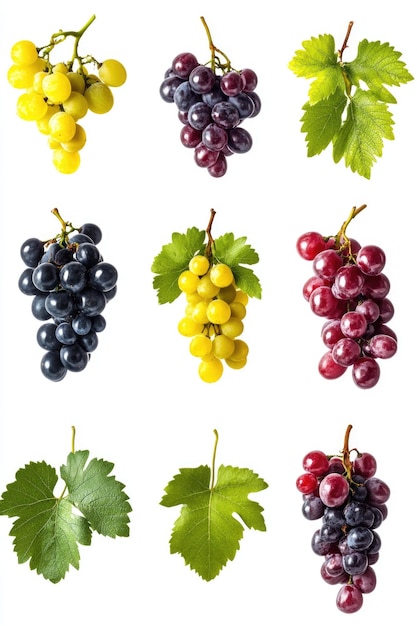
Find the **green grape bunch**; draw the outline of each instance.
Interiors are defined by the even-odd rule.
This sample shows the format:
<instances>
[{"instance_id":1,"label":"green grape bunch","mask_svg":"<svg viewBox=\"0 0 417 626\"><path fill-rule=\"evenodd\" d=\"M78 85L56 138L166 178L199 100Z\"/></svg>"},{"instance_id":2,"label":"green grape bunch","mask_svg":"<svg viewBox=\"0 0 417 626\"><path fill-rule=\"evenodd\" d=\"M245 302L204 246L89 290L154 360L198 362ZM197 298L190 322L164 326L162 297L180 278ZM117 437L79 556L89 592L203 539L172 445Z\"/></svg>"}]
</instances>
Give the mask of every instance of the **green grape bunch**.
<instances>
[{"instance_id":1,"label":"green grape bunch","mask_svg":"<svg viewBox=\"0 0 417 626\"><path fill-rule=\"evenodd\" d=\"M87 134L81 121L90 111L96 114L106 114L112 109L114 102L113 88L123 86L128 75L124 66L120 61L111 58L100 62L90 55L82 57L78 51L78 45L81 38L96 16L92 16L83 28L78 31L60 31L52 35L49 44L38 48L31 40L20 40L11 47L12 65L8 68L7 79L11 86L22 91L17 100L17 114L22 120L35 122L39 132L47 137L49 146L52 151L52 162L59 173L70 174L78 170L81 161L80 152L86 144ZM73 55L70 60L53 63L50 56L57 46L69 37L74 37Z\"/></svg>"},{"instance_id":2,"label":"green grape bunch","mask_svg":"<svg viewBox=\"0 0 417 626\"><path fill-rule=\"evenodd\" d=\"M206 231L201 231L194 227L185 234L173 233L171 243L164 246L152 264L152 271L156 274L153 285L158 291L159 304L173 302L177 297L183 294L186 300L185 312L178 324L179 334L190 339L189 348L191 355L199 359L198 373L201 380L207 383L217 382L222 377L225 365L234 370L242 369L247 363L249 349L248 344L240 338L244 330L244 320L250 297L261 298L261 287L258 279L250 268L244 266L257 263L259 259L258 255L246 242L246 236L236 239L231 232L214 240L211 235L211 227L215 213L212 209L210 222ZM208 236L208 243L204 242L206 232Z\"/></svg>"}]
</instances>

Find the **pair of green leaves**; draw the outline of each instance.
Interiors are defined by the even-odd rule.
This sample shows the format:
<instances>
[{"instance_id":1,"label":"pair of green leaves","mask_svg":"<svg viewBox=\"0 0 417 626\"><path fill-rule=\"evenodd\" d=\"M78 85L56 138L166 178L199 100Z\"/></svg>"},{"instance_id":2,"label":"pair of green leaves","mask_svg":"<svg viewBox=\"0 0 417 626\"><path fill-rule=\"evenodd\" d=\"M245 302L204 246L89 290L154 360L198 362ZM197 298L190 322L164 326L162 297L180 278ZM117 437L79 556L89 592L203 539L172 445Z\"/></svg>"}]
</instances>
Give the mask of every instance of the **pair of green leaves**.
<instances>
[{"instance_id":1,"label":"pair of green leaves","mask_svg":"<svg viewBox=\"0 0 417 626\"><path fill-rule=\"evenodd\" d=\"M352 62L342 62L342 53L336 51L333 35L325 34L303 42L303 50L297 50L288 67L299 77L313 79L308 92L309 99L303 107L304 112L301 131L306 133L307 153L309 157L320 154L331 143L333 147L333 159L337 163L344 157L346 166L369 180L371 173L371 169L377 158L382 156L383 140L394 140L392 115L387 105L396 103L396 98L386 87L399 86L414 79L407 69L404 62L400 60L401 54L388 44L378 41L370 42L365 39L359 43L357 55Z\"/></svg>"},{"instance_id":2,"label":"pair of green leaves","mask_svg":"<svg viewBox=\"0 0 417 626\"><path fill-rule=\"evenodd\" d=\"M61 466L60 474L66 486L62 496L56 497L53 492L59 479L55 469L45 462L31 462L17 471L15 482L8 485L0 500L0 514L18 518L14 522L10 534L15 537L14 544L19 564L29 561L30 567L55 584L63 579L70 565L78 570L80 558L78 544L87 546L91 544L93 531L112 538L129 536L129 513L131 508L124 490L124 485L109 475L114 467L112 463L99 459L92 459L86 467L89 451L84 450L69 453L66 464ZM73 510L78 508L79 514Z\"/></svg>"},{"instance_id":3,"label":"pair of green leaves","mask_svg":"<svg viewBox=\"0 0 417 626\"><path fill-rule=\"evenodd\" d=\"M60 467L60 474L65 484L64 492L57 498L54 493L58 478L56 470L45 462L31 462L16 472L16 481L8 485L0 500L0 514L15 518L10 534L14 537L14 548L20 564L29 561L30 568L51 582L57 583L65 577L70 565L78 569L80 560L79 545L90 546L93 531L109 537L129 537L129 520L128 513L132 510L122 484L109 475L115 465L101 459L94 458L86 465L89 453L85 450L69 453L66 464ZM174 525L170 542L171 553L180 553L188 565L207 581L213 579L228 561L234 558L243 534L243 526L232 514L238 514L247 527L262 530L266 529L260 505L248 499L248 494L265 489L268 485L251 470L227 466L219 466L216 485L214 485L214 454L213 465L182 469L167 486L160 504L167 507L182 505L181 513Z\"/></svg>"},{"instance_id":4,"label":"pair of green leaves","mask_svg":"<svg viewBox=\"0 0 417 626\"><path fill-rule=\"evenodd\" d=\"M156 275L153 280L153 286L157 293L159 304L172 303L181 293L178 284L178 278L183 271L188 269L189 261L197 254L205 254L206 250L205 240L206 232L195 227L191 227L183 234L176 232L172 234L172 241L164 246L154 260L151 269ZM238 288L251 297L261 298L261 286L258 278L251 269L245 266L255 264L259 261L259 257L255 250L247 243L247 237L235 238L232 232L219 237L212 243L211 254L217 263L225 263L231 268Z\"/></svg>"}]
</instances>

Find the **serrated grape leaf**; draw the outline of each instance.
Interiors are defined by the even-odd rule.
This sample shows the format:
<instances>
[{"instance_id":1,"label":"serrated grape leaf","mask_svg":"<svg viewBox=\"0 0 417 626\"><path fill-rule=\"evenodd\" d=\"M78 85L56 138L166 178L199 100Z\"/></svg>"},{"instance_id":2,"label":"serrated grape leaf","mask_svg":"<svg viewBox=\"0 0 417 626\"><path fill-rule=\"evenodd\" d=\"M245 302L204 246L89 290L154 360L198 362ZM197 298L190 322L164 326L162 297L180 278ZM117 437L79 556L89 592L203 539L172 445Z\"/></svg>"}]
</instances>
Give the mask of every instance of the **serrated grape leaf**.
<instances>
[{"instance_id":1,"label":"serrated grape leaf","mask_svg":"<svg viewBox=\"0 0 417 626\"><path fill-rule=\"evenodd\" d=\"M94 458L86 465L89 451L78 451L68 455L67 464L60 467L61 476L68 488L68 499L75 507L79 509L88 521L92 529L103 535L112 537L121 536L125 537L129 536L129 518L128 514L131 510L127 495L123 490L125 485L117 481L114 476L109 476L115 464L103 460Z\"/></svg>"},{"instance_id":2,"label":"serrated grape leaf","mask_svg":"<svg viewBox=\"0 0 417 626\"><path fill-rule=\"evenodd\" d=\"M235 278L236 285L250 297L261 298L262 290L259 279L252 270L243 266L255 264L259 261L259 257L256 251L250 245L246 243L248 237L242 237L235 239L233 233L228 233L217 238L212 246L213 255L218 262L227 264L231 268Z\"/></svg>"},{"instance_id":3,"label":"serrated grape leaf","mask_svg":"<svg viewBox=\"0 0 417 626\"><path fill-rule=\"evenodd\" d=\"M314 37L307 41L303 41L304 50L298 50L289 64L289 68L299 77L310 78L316 78L312 82L309 89L309 103L313 105L322 100L326 99L332 95L339 89L344 89L344 82L338 61L338 57L335 47L335 42L333 36L329 35L319 35L319 37Z\"/></svg>"},{"instance_id":4,"label":"serrated grape leaf","mask_svg":"<svg viewBox=\"0 0 417 626\"><path fill-rule=\"evenodd\" d=\"M196 254L202 252L205 236L205 232L193 227L184 234L173 233L171 243L167 244L162 247L161 251L154 259L151 269L156 275L153 280L153 288L157 290L158 302L161 304L173 302L179 296L181 292L178 286L178 278L182 271L187 270L190 259Z\"/></svg>"},{"instance_id":5,"label":"serrated grape leaf","mask_svg":"<svg viewBox=\"0 0 417 626\"><path fill-rule=\"evenodd\" d=\"M333 157L336 164L344 156L346 166L368 179L370 178L372 165L382 154L383 148L383 139L394 140L392 115L389 111L386 104L378 101L377 97L370 92L357 89L348 106L346 119L334 140L333 151Z\"/></svg>"},{"instance_id":6,"label":"serrated grape leaf","mask_svg":"<svg viewBox=\"0 0 417 626\"><path fill-rule=\"evenodd\" d=\"M359 43L357 57L351 62L346 64L345 68L353 85L360 87L360 81L363 81L376 96L381 100L385 102L396 103L395 97L383 85L398 86L413 80L413 76L409 73L404 62L398 59L403 55L387 43L381 44L380 40L371 42L365 39Z\"/></svg>"},{"instance_id":7,"label":"serrated grape leaf","mask_svg":"<svg viewBox=\"0 0 417 626\"><path fill-rule=\"evenodd\" d=\"M347 99L342 90L338 89L335 93L324 100L313 105L306 103L303 108L305 112L301 120L303 122L301 130L306 133L306 139L308 146L307 153L309 157L319 154L329 145L340 128L342 123L342 116L346 106Z\"/></svg>"},{"instance_id":8,"label":"serrated grape leaf","mask_svg":"<svg viewBox=\"0 0 417 626\"><path fill-rule=\"evenodd\" d=\"M209 581L216 577L227 562L233 560L240 545L244 528L242 524L234 515L238 515L246 527L265 532L266 528L261 506L248 498L248 494L260 491L268 487L267 483L250 469L219 465L216 484L210 489L211 469L206 465L195 468L183 468L168 484L160 504L167 507L182 505L180 515L174 524L170 542L170 553L180 553L187 564L205 580Z\"/></svg>"},{"instance_id":9,"label":"serrated grape leaf","mask_svg":"<svg viewBox=\"0 0 417 626\"><path fill-rule=\"evenodd\" d=\"M10 535L15 537L14 544L19 564L30 560L30 567L55 584L66 576L70 564L78 570L80 558L78 544L87 545L91 544L91 530L86 519L75 514L71 503L65 499L56 498L53 493L58 477L55 470L44 462L32 462L16 472L16 481L8 485L0 500L0 514L18 518L13 524Z\"/></svg>"}]
</instances>

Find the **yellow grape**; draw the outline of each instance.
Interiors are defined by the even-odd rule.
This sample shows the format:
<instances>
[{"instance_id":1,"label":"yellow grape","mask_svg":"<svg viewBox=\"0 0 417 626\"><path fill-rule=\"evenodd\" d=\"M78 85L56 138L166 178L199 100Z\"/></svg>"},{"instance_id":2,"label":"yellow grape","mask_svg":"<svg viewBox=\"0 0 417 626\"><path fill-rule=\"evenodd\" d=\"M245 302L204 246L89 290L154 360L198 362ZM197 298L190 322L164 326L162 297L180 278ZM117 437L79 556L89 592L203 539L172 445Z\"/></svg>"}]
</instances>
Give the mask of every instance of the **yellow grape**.
<instances>
[{"instance_id":1,"label":"yellow grape","mask_svg":"<svg viewBox=\"0 0 417 626\"><path fill-rule=\"evenodd\" d=\"M237 302L239 302L246 306L248 303L249 299L248 295L244 292L238 289L237 291L236 289L236 293L234 301Z\"/></svg>"},{"instance_id":2,"label":"yellow grape","mask_svg":"<svg viewBox=\"0 0 417 626\"><path fill-rule=\"evenodd\" d=\"M61 148L56 148L53 152L52 160L55 167L61 173L67 174L71 174L75 172L79 167L80 163L80 156L78 152L69 152Z\"/></svg>"},{"instance_id":3,"label":"yellow grape","mask_svg":"<svg viewBox=\"0 0 417 626\"><path fill-rule=\"evenodd\" d=\"M178 324L178 330L181 335L188 337L192 337L203 332L204 326L196 322L190 317L183 317Z\"/></svg>"},{"instance_id":4,"label":"yellow grape","mask_svg":"<svg viewBox=\"0 0 417 626\"><path fill-rule=\"evenodd\" d=\"M207 310L206 311L208 319L212 324L220 325L226 323L229 319L231 315L231 310L229 305L226 301L216 299L211 301L207 306Z\"/></svg>"},{"instance_id":5,"label":"yellow grape","mask_svg":"<svg viewBox=\"0 0 417 626\"><path fill-rule=\"evenodd\" d=\"M208 273L200 278L198 283L197 290L198 293L201 297L209 299L210 298L214 298L219 292L220 288L213 284Z\"/></svg>"},{"instance_id":6,"label":"yellow grape","mask_svg":"<svg viewBox=\"0 0 417 626\"><path fill-rule=\"evenodd\" d=\"M210 278L213 283L220 288L224 288L227 287L233 283L234 279L233 273L230 267L223 263L218 264L213 266L210 271Z\"/></svg>"},{"instance_id":7,"label":"yellow grape","mask_svg":"<svg viewBox=\"0 0 417 626\"><path fill-rule=\"evenodd\" d=\"M226 359L225 360L226 364L231 368L236 370L241 369L247 364L247 358L244 358L240 360L234 360L230 358Z\"/></svg>"},{"instance_id":8,"label":"yellow grape","mask_svg":"<svg viewBox=\"0 0 417 626\"><path fill-rule=\"evenodd\" d=\"M104 114L110 111L113 106L114 98L110 87L99 81L93 83L85 90L84 94L88 102L89 108L91 111L97 114Z\"/></svg>"},{"instance_id":9,"label":"yellow grape","mask_svg":"<svg viewBox=\"0 0 417 626\"><path fill-rule=\"evenodd\" d=\"M37 49L35 45L32 41L26 40L21 40L13 45L11 51L11 57L13 61L16 65L31 65L36 61L38 57L38 53Z\"/></svg>"},{"instance_id":10,"label":"yellow grape","mask_svg":"<svg viewBox=\"0 0 417 626\"><path fill-rule=\"evenodd\" d=\"M243 323L240 319L232 316L226 322L221 324L220 329L223 334L234 339L234 338L238 336L242 333L244 328Z\"/></svg>"},{"instance_id":11,"label":"yellow grape","mask_svg":"<svg viewBox=\"0 0 417 626\"><path fill-rule=\"evenodd\" d=\"M46 62L42 59L38 58L33 64L27 66L13 65L9 68L7 75L7 80L12 87L19 89L26 89L32 87L33 79L36 73L45 69L46 67Z\"/></svg>"},{"instance_id":12,"label":"yellow grape","mask_svg":"<svg viewBox=\"0 0 417 626\"><path fill-rule=\"evenodd\" d=\"M212 343L211 338L201 333L194 336L191 340L189 348L192 355L200 358L206 356L211 352L212 348Z\"/></svg>"},{"instance_id":13,"label":"yellow grape","mask_svg":"<svg viewBox=\"0 0 417 626\"><path fill-rule=\"evenodd\" d=\"M76 123L76 130L74 135L72 139L67 142L61 142L61 146L67 151L72 152L77 152L81 150L84 146L86 142L86 133L84 128L80 125Z\"/></svg>"},{"instance_id":14,"label":"yellow grape","mask_svg":"<svg viewBox=\"0 0 417 626\"><path fill-rule=\"evenodd\" d=\"M43 80L47 74L46 73L45 71L41 70L41 71L36 72L33 78L31 87L32 87L34 91L35 91L41 95L44 96L43 86Z\"/></svg>"},{"instance_id":15,"label":"yellow grape","mask_svg":"<svg viewBox=\"0 0 417 626\"><path fill-rule=\"evenodd\" d=\"M71 91L70 95L62 104L63 110L70 114L76 120L82 119L88 112L89 108L87 100L84 95L76 91Z\"/></svg>"},{"instance_id":16,"label":"yellow grape","mask_svg":"<svg viewBox=\"0 0 417 626\"><path fill-rule=\"evenodd\" d=\"M220 288L218 295L217 294L218 299L224 300L230 304L231 303L235 300L236 292L236 290L233 284L230 284L229 286L222 288Z\"/></svg>"},{"instance_id":17,"label":"yellow grape","mask_svg":"<svg viewBox=\"0 0 417 626\"><path fill-rule=\"evenodd\" d=\"M36 121L41 119L46 113L48 106L42 96L33 91L31 91L20 95L17 101L17 113L20 118L29 121Z\"/></svg>"},{"instance_id":18,"label":"yellow grape","mask_svg":"<svg viewBox=\"0 0 417 626\"><path fill-rule=\"evenodd\" d=\"M60 62L53 66L52 71L54 73L62 73L67 74L68 72L68 68L66 64L62 62Z\"/></svg>"},{"instance_id":19,"label":"yellow grape","mask_svg":"<svg viewBox=\"0 0 417 626\"><path fill-rule=\"evenodd\" d=\"M246 307L241 302L237 302L235 301L230 304L231 311L231 315L238 318L238 319L242 320L245 318L246 314Z\"/></svg>"},{"instance_id":20,"label":"yellow grape","mask_svg":"<svg viewBox=\"0 0 417 626\"><path fill-rule=\"evenodd\" d=\"M188 293L185 294L186 300L188 303L193 305L204 300L204 298L197 293L199 292L195 291L194 292Z\"/></svg>"},{"instance_id":21,"label":"yellow grape","mask_svg":"<svg viewBox=\"0 0 417 626\"><path fill-rule=\"evenodd\" d=\"M233 352L235 348L233 339L222 334L218 334L220 335L216 335L212 341L213 345L213 353L217 358L222 359L226 359L230 357Z\"/></svg>"},{"instance_id":22,"label":"yellow grape","mask_svg":"<svg viewBox=\"0 0 417 626\"><path fill-rule=\"evenodd\" d=\"M207 315L207 311L208 305L206 301L202 301L193 305L192 315L191 316L194 321L201 324L206 324L210 321Z\"/></svg>"},{"instance_id":23,"label":"yellow grape","mask_svg":"<svg viewBox=\"0 0 417 626\"><path fill-rule=\"evenodd\" d=\"M60 111L59 105L47 105L47 109L45 115L36 122L38 129L42 134L49 135L50 132L49 123L50 118L56 113Z\"/></svg>"},{"instance_id":24,"label":"yellow grape","mask_svg":"<svg viewBox=\"0 0 417 626\"><path fill-rule=\"evenodd\" d=\"M42 88L45 95L52 104L61 104L71 95L71 83L65 74L58 72L56 73L51 73L46 75L42 83Z\"/></svg>"},{"instance_id":25,"label":"yellow grape","mask_svg":"<svg viewBox=\"0 0 417 626\"><path fill-rule=\"evenodd\" d=\"M234 342L234 350L230 358L232 360L236 361L240 361L246 358L247 358L249 352L249 348L247 344L242 340L237 338Z\"/></svg>"},{"instance_id":26,"label":"yellow grape","mask_svg":"<svg viewBox=\"0 0 417 626\"><path fill-rule=\"evenodd\" d=\"M198 372L201 379L205 382L210 383L217 382L221 378L223 371L223 365L221 360L216 357L214 357L208 360L202 360L199 365Z\"/></svg>"},{"instance_id":27,"label":"yellow grape","mask_svg":"<svg viewBox=\"0 0 417 626\"><path fill-rule=\"evenodd\" d=\"M124 84L126 80L127 76L126 70L122 63L116 60L112 59L108 59L102 63L99 69L98 73L100 78L102 82L112 87L118 87Z\"/></svg>"},{"instance_id":28,"label":"yellow grape","mask_svg":"<svg viewBox=\"0 0 417 626\"><path fill-rule=\"evenodd\" d=\"M60 142L67 142L71 140L75 133L76 129L76 123L74 119L70 114L63 111L59 111L50 118L49 123L50 134L52 138Z\"/></svg>"},{"instance_id":29,"label":"yellow grape","mask_svg":"<svg viewBox=\"0 0 417 626\"><path fill-rule=\"evenodd\" d=\"M70 81L72 89L72 92L77 92L83 94L85 90L86 86L85 79L82 73L78 72L73 72L73 71L66 74L67 77Z\"/></svg>"},{"instance_id":30,"label":"yellow grape","mask_svg":"<svg viewBox=\"0 0 417 626\"><path fill-rule=\"evenodd\" d=\"M180 275L178 279L178 286L181 291L188 294L195 292L199 283L199 277L191 272L190 270L184 270Z\"/></svg>"},{"instance_id":31,"label":"yellow grape","mask_svg":"<svg viewBox=\"0 0 417 626\"><path fill-rule=\"evenodd\" d=\"M190 260L189 265L189 270L193 273L199 276L202 276L206 274L209 268L209 261L207 257L203 255L196 255Z\"/></svg>"}]
</instances>

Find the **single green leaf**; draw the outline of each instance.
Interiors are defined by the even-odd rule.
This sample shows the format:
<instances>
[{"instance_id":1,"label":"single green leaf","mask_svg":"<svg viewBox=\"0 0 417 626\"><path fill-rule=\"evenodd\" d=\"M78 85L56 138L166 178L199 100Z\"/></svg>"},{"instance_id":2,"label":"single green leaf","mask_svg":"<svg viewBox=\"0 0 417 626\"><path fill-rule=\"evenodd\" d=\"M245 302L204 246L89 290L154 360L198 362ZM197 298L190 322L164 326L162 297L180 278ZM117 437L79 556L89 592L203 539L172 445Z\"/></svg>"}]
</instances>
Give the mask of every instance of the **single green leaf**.
<instances>
[{"instance_id":1,"label":"single green leaf","mask_svg":"<svg viewBox=\"0 0 417 626\"><path fill-rule=\"evenodd\" d=\"M81 511L93 529L103 535L112 537L121 536L125 537L129 536L129 518L128 513L132 510L126 494L123 490L125 485L117 481L114 476L109 476L115 464L94 457L86 466L87 459L89 455L89 451L78 451L68 455L67 464L62 466L60 470L62 477L68 488L68 500Z\"/></svg>"},{"instance_id":2,"label":"single green leaf","mask_svg":"<svg viewBox=\"0 0 417 626\"><path fill-rule=\"evenodd\" d=\"M336 65L321 71L317 76L317 78L311 83L308 94L309 96L309 102L312 106L319 102L326 100L338 92L344 90L345 86L342 72L340 66Z\"/></svg>"},{"instance_id":3,"label":"single green leaf","mask_svg":"<svg viewBox=\"0 0 417 626\"><path fill-rule=\"evenodd\" d=\"M182 505L180 515L174 525L170 541L170 552L181 554L187 564L205 580L209 581L216 577L229 560L233 560L240 545L244 528L242 524L234 515L238 515L246 527L261 531L266 530L262 506L248 498L248 494L260 491L268 487L267 483L251 470L221 465L218 470L216 483L211 489L211 469L207 466L200 466L196 468L183 468L167 486L160 504L167 507Z\"/></svg>"},{"instance_id":4,"label":"single green leaf","mask_svg":"<svg viewBox=\"0 0 417 626\"><path fill-rule=\"evenodd\" d=\"M293 58L289 63L289 67L298 77L311 78L319 75L324 70L337 65L338 61L338 56L335 47L335 42L333 36L328 34L324 34L302 42L303 50L297 50Z\"/></svg>"},{"instance_id":5,"label":"single green leaf","mask_svg":"<svg viewBox=\"0 0 417 626\"><path fill-rule=\"evenodd\" d=\"M55 584L63 578L71 565L78 570L80 557L77 543L88 546L91 542L91 530L86 519L73 513L71 504L68 500L54 497L53 491L58 479L55 469L43 462L32 462L16 472L16 481L8 485L0 501L0 514L18 518L13 524L10 534L15 537L14 544L19 564L30 560L30 567Z\"/></svg>"},{"instance_id":6,"label":"single green leaf","mask_svg":"<svg viewBox=\"0 0 417 626\"><path fill-rule=\"evenodd\" d=\"M308 102L303 106L304 114L301 120L303 122L301 130L306 133L307 149L307 155L310 157L319 154L330 144L334 137L341 127L342 123L342 116L346 106L347 99L343 91L338 89L332 96L312 106Z\"/></svg>"},{"instance_id":7,"label":"single green leaf","mask_svg":"<svg viewBox=\"0 0 417 626\"><path fill-rule=\"evenodd\" d=\"M227 264L231 268L235 278L236 286L246 293L248 296L253 297L261 298L262 290L259 279L250 268L244 268L244 265L251 265L259 262L259 258L258 254L250 245L246 243L248 237L242 237L235 239L233 233L228 233L217 238L213 245L213 255L218 262Z\"/></svg>"},{"instance_id":8,"label":"single green leaf","mask_svg":"<svg viewBox=\"0 0 417 626\"><path fill-rule=\"evenodd\" d=\"M179 275L188 268L188 264L191 258L196 254L202 252L205 236L205 231L198 230L196 227L191 227L185 234L173 233L171 243L164 245L159 254L155 257L151 267L151 271L158 275L153 278L153 286L156 291L157 289L158 301L161 304L173 302L181 293L177 283Z\"/></svg>"},{"instance_id":9,"label":"single green leaf","mask_svg":"<svg viewBox=\"0 0 417 626\"><path fill-rule=\"evenodd\" d=\"M371 175L371 168L377 157L382 155L384 139L390 140L394 139L392 115L385 103L381 103L371 92L357 89L348 106L346 119L334 140L333 149L333 157L336 164L344 156L346 167L350 167L353 172L357 172L362 176L369 179Z\"/></svg>"},{"instance_id":10,"label":"single green leaf","mask_svg":"<svg viewBox=\"0 0 417 626\"><path fill-rule=\"evenodd\" d=\"M413 76L409 73L404 62L399 59L403 55L387 43L382 43L379 41L370 42L365 39L359 43L357 58L344 66L353 85L360 86L360 81L363 81L376 96L381 100L386 102L395 103L397 99L382 85L399 86L413 80Z\"/></svg>"}]
</instances>

